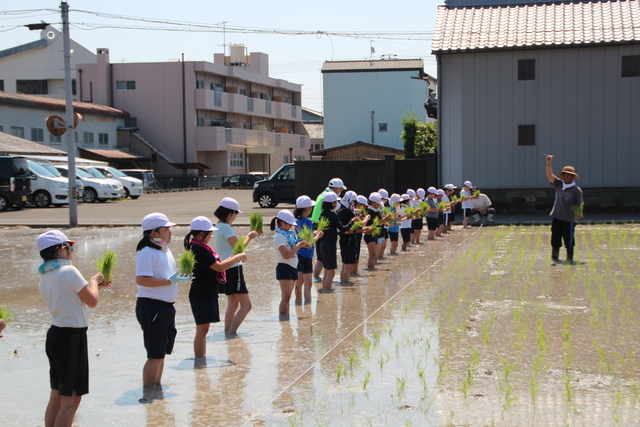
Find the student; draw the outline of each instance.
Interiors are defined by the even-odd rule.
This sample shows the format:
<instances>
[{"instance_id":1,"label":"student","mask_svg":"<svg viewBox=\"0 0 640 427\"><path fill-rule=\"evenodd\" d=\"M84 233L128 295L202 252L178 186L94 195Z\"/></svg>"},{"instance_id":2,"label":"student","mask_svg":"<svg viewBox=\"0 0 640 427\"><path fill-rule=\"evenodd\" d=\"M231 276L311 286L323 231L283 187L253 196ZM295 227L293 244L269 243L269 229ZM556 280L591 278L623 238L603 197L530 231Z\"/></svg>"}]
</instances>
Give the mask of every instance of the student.
<instances>
[{"instance_id":1,"label":"student","mask_svg":"<svg viewBox=\"0 0 640 427\"><path fill-rule=\"evenodd\" d=\"M339 196L341 192L347 190L347 188L344 184L343 180L339 178L334 178L329 181L327 188L323 192L319 194L315 202L315 205L312 212L311 218L314 223L317 223L322 212L322 208L325 195L332 192ZM320 274L324 267L321 253L317 250L317 261L314 266L313 275L314 281L321 282Z\"/></svg>"},{"instance_id":2,"label":"student","mask_svg":"<svg viewBox=\"0 0 640 427\"><path fill-rule=\"evenodd\" d=\"M381 215L382 201L380 195L376 192L372 192L369 197L369 204L368 213L371 219L370 225L373 226L373 222L378 217L378 226L369 233L364 235L364 240L367 246L369 256L367 264L368 269L374 269L377 262L381 244L384 239L382 236L382 230L385 222Z\"/></svg>"},{"instance_id":3,"label":"student","mask_svg":"<svg viewBox=\"0 0 640 427\"><path fill-rule=\"evenodd\" d=\"M380 245L379 250L378 259L383 259L389 237L388 230L388 225L385 224L382 229L382 235L383 239ZM378 194L380 194L382 205L381 210L386 206L388 207L389 195L388 191L384 188L378 189Z\"/></svg>"},{"instance_id":4,"label":"student","mask_svg":"<svg viewBox=\"0 0 640 427\"><path fill-rule=\"evenodd\" d=\"M397 255L397 250L399 238L400 224L397 220L400 218L399 211L399 204L401 200L401 195L395 193L390 196L389 203L391 210L392 219L390 221L388 227L388 231L390 243L390 255Z\"/></svg>"},{"instance_id":5,"label":"student","mask_svg":"<svg viewBox=\"0 0 640 427\"><path fill-rule=\"evenodd\" d=\"M357 260L356 255L357 245L356 238L356 234L353 229L341 234L339 240L342 264L340 279L341 285L346 285L350 283L350 277L355 268ZM354 203L356 203L357 195L354 191L347 191L339 203L339 209L337 213L338 218L341 223L345 224L350 222L355 223L357 220L354 210Z\"/></svg>"},{"instance_id":6,"label":"student","mask_svg":"<svg viewBox=\"0 0 640 427\"><path fill-rule=\"evenodd\" d=\"M405 210L409 205L411 198L407 193L401 195L401 199L399 204L401 217L400 224L400 231L402 238L402 251L407 251L410 243L411 243L413 230L412 223L412 218L409 214L405 214Z\"/></svg>"},{"instance_id":7,"label":"student","mask_svg":"<svg viewBox=\"0 0 640 427\"><path fill-rule=\"evenodd\" d=\"M314 247L313 245L308 248L300 248L297 253L298 265L298 279L295 288L295 293L296 299L300 299L304 296L305 303L309 303L311 299L312 280ZM298 233L304 227L314 230L313 222L307 217L310 215L315 202L305 195L296 198L296 207L294 214L297 223L296 230ZM315 239L316 240L322 237L322 232L316 232Z\"/></svg>"},{"instance_id":8,"label":"student","mask_svg":"<svg viewBox=\"0 0 640 427\"><path fill-rule=\"evenodd\" d=\"M220 322L218 298L219 287L224 286L226 282L226 276L225 271L233 265L239 262L244 262L248 259L245 253L235 255L221 262L219 255L209 245L213 231L218 230L209 219L203 216L198 216L190 222L190 232L184 237L184 247L194 253L196 262L193 272L193 277L189 293L189 300L196 325L196 332L193 345L195 357L200 358L206 357L206 337L209 331L210 323L216 323Z\"/></svg>"},{"instance_id":9,"label":"student","mask_svg":"<svg viewBox=\"0 0 640 427\"><path fill-rule=\"evenodd\" d=\"M446 209L446 203L445 199L446 195L443 189L437 189L436 198L438 205L439 209L438 214L438 227L436 231L436 237L440 237L445 232L444 217L444 213ZM445 201L445 207L442 209L440 209L440 204Z\"/></svg>"},{"instance_id":10,"label":"student","mask_svg":"<svg viewBox=\"0 0 640 427\"><path fill-rule=\"evenodd\" d=\"M429 187L427 196L426 201L429 206L426 216L427 220L428 233L427 240L435 240L436 233L438 226L438 218L439 210L437 196L437 190L433 187Z\"/></svg>"},{"instance_id":11,"label":"student","mask_svg":"<svg viewBox=\"0 0 640 427\"><path fill-rule=\"evenodd\" d=\"M473 199L476 199L471 194L470 190L472 189L473 185L471 181L465 181L463 187L463 188L460 192L460 196L462 200L461 205L463 213L463 228L470 228L469 223L469 218L475 213L473 209Z\"/></svg>"},{"instance_id":12,"label":"student","mask_svg":"<svg viewBox=\"0 0 640 427\"><path fill-rule=\"evenodd\" d=\"M44 262L37 270L42 276L38 285L40 293L46 303L52 319L47 335L45 346L50 368L49 372L51 392L45 414L45 426L71 426L83 395L89 393L89 371L87 341L88 315L87 307L94 308L99 301L99 289L112 285L105 284L103 275L98 273L91 277L88 282L72 264L74 242L69 240L66 235L57 230L50 230L38 236L36 242L38 251Z\"/></svg>"},{"instance_id":13,"label":"student","mask_svg":"<svg viewBox=\"0 0 640 427\"><path fill-rule=\"evenodd\" d=\"M175 325L175 311L174 304L178 295L178 283L190 280L189 276L181 275L176 266L176 262L168 245L171 241L172 235L170 228L175 225L163 213L151 213L144 217L142 221L143 236L136 247L136 280L137 288L136 317L143 331L144 345L147 352L147 360L143 368L143 398L139 401L146 404L161 392L161 381L163 372L165 355L172 352L177 331Z\"/></svg>"},{"instance_id":14,"label":"student","mask_svg":"<svg viewBox=\"0 0 640 427\"><path fill-rule=\"evenodd\" d=\"M276 267L276 279L279 281L281 290L281 300L279 306L279 315L288 315L290 299L296 282L298 278L298 260L296 254L301 248L311 248L307 241L299 240L293 229L297 224L294 215L288 210L281 210L272 220L270 224L270 229L275 232L273 240L276 251L277 266Z\"/></svg>"},{"instance_id":15,"label":"student","mask_svg":"<svg viewBox=\"0 0 640 427\"><path fill-rule=\"evenodd\" d=\"M224 329L227 336L234 336L252 307L244 276L242 263L237 262L226 271L226 283L224 287L227 298L227 305ZM219 221L216 225L219 231L214 234L214 245L222 261L224 261L233 255L234 246L238 240L232 225L240 211L238 202L234 198L224 197L214 214ZM264 233L251 230L244 239L245 247L254 239Z\"/></svg>"},{"instance_id":16,"label":"student","mask_svg":"<svg viewBox=\"0 0 640 427\"><path fill-rule=\"evenodd\" d=\"M412 219L412 225L413 233L411 237L412 240L411 243L416 244L421 244L420 239L423 226L424 226L423 215L419 215ZM407 194L412 198L409 202L409 206L417 210L421 208L420 203L424 198L424 189L418 189L423 191L420 193L423 194L422 199L417 192L412 189L407 189Z\"/></svg>"},{"instance_id":17,"label":"student","mask_svg":"<svg viewBox=\"0 0 640 427\"><path fill-rule=\"evenodd\" d=\"M318 240L318 251L321 255L324 263L323 290L327 291L332 289L332 283L337 265L337 242L338 234L348 232L353 223L351 222L344 224L340 222L335 211L337 204L340 199L335 193L327 193L322 204L322 212L320 218L327 218L329 221L329 225L323 234L322 238Z\"/></svg>"},{"instance_id":18,"label":"student","mask_svg":"<svg viewBox=\"0 0 640 427\"><path fill-rule=\"evenodd\" d=\"M362 242L365 228L368 223L370 219L369 215L362 213L365 212L366 214L368 207L368 202L367 198L363 195L358 195L356 199L356 203L354 205L359 219L362 223L362 231L355 234L356 240L356 263L352 272L351 276L358 276L359 265Z\"/></svg>"},{"instance_id":19,"label":"student","mask_svg":"<svg viewBox=\"0 0 640 427\"><path fill-rule=\"evenodd\" d=\"M453 226L455 222L455 207L457 204L457 202L454 202L452 196L454 191L457 187L450 183L451 184L446 184L444 190L450 206L450 209L447 211L445 211L445 228L446 232L451 231Z\"/></svg>"}]
</instances>

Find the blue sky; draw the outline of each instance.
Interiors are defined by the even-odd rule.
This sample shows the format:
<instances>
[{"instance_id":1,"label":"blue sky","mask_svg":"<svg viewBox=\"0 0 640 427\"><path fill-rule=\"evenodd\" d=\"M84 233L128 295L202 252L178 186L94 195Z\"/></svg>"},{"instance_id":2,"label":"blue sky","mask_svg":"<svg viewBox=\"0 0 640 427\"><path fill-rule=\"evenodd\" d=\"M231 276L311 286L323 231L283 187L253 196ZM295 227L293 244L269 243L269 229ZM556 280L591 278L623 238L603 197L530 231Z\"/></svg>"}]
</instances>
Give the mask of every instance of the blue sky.
<instances>
[{"instance_id":1,"label":"blue sky","mask_svg":"<svg viewBox=\"0 0 640 427\"><path fill-rule=\"evenodd\" d=\"M226 21L232 27L251 27L288 30L339 31L348 32L433 31L439 0L414 1L398 0L393 2L371 1L348 1L326 0L322 2L264 1L247 0L240 2L216 2L197 0L142 2L133 0L112 0L108 2L92 0L70 0L71 23L164 26L95 16L72 11L79 10L156 19L214 24ZM423 58L425 63L425 71L431 75L436 76L435 58L431 54L431 41L382 40L370 38L351 38L336 36L301 35L227 34L225 44L242 43L251 51L269 53L271 77L280 78L303 85L303 106L317 110L322 110L322 78L320 69L325 60L353 60L369 58L372 39L375 50L374 58L389 54L402 58ZM104 28L87 30L72 26L70 37L92 51L100 47L110 48L111 62L153 62L179 58L183 52L186 60L213 60L213 53L223 52L223 33L158 31ZM44 21L57 25L60 21L60 13L43 11L14 15L0 14L0 50L36 40L39 34L23 27L11 29L15 26ZM46 9L59 10L60 1L30 0L3 5L3 11Z\"/></svg>"}]
</instances>

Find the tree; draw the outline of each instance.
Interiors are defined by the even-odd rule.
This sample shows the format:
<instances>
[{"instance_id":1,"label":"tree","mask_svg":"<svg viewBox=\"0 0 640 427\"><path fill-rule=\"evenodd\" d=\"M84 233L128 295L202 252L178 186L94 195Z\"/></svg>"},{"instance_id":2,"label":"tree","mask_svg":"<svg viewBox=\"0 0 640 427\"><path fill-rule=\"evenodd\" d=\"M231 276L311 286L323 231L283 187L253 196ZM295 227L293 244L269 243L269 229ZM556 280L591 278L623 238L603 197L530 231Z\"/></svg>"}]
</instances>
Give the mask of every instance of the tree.
<instances>
[{"instance_id":1,"label":"tree","mask_svg":"<svg viewBox=\"0 0 640 427\"><path fill-rule=\"evenodd\" d=\"M406 112L402 119L403 130L401 133L401 138L403 142L404 148L404 157L407 159L416 158L416 137L418 130L418 118L415 112Z\"/></svg>"},{"instance_id":2,"label":"tree","mask_svg":"<svg viewBox=\"0 0 640 427\"><path fill-rule=\"evenodd\" d=\"M406 112L402 119L403 130L401 136L404 146L404 158L408 159L417 158L425 158L427 154L436 152L438 139L437 128L437 123L433 123L422 122L418 120L418 116L413 112Z\"/></svg>"}]
</instances>

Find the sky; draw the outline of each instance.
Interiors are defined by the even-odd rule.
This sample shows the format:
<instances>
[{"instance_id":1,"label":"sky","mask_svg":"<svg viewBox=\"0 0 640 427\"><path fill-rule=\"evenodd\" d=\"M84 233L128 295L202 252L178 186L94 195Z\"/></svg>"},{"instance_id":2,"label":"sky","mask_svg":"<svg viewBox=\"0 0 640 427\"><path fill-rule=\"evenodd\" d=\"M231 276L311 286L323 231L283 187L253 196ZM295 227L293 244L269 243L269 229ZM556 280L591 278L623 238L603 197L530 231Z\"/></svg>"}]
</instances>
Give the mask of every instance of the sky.
<instances>
[{"instance_id":1,"label":"sky","mask_svg":"<svg viewBox=\"0 0 640 427\"><path fill-rule=\"evenodd\" d=\"M329 0L310 2L274 0L270 2L251 0L220 2L196 0L142 2L133 0L69 0L71 31L71 38L93 52L98 48L109 48L111 62L160 62L180 58L183 53L187 61L213 61L213 54L222 52L224 44L244 44L250 52L261 52L269 54L270 76L303 85L303 107L322 112L322 76L320 71L324 61L369 59L374 48L373 59L380 59L382 55L396 55L398 59L423 58L426 73L436 77L436 60L431 54L431 35L434 29L438 6L443 0L349 1ZM37 40L40 36L37 31L31 32L23 25L45 21L61 30L60 1L46 0L30 0L26 2L4 2L0 14L0 50ZM357 38L334 35L288 35L231 33L128 29L122 28L96 28L95 24L110 26L144 26L156 28L168 28L164 21L180 21L194 23L219 24L226 21L227 28L254 28L284 30L367 32L375 34L382 32L429 32L420 36L421 40L393 40L376 38L372 36ZM107 13L111 15L151 19L161 22L154 23L97 16L79 11Z\"/></svg>"}]
</instances>

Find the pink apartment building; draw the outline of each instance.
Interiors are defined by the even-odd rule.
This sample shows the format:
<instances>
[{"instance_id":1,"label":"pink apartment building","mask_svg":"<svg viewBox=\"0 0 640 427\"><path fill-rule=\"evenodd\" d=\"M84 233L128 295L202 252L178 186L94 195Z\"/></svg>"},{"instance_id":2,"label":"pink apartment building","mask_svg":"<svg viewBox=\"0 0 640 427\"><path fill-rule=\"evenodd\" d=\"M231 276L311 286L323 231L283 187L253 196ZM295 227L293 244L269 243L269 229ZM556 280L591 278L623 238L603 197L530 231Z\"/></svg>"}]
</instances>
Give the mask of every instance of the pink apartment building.
<instances>
[{"instance_id":1,"label":"pink apartment building","mask_svg":"<svg viewBox=\"0 0 640 427\"><path fill-rule=\"evenodd\" d=\"M280 165L296 160L309 159L309 137L302 123L301 98L301 85L269 77L268 54L251 52L248 56L243 46L234 44L231 48L231 56L214 54L214 63L201 61L150 63L110 63L108 49L97 49L97 63L77 64L77 99L110 106L130 112L131 117L127 121L127 128L139 128L145 139L166 156L170 163L183 170L208 175L230 175L237 173L256 171L274 172ZM165 162L157 164L158 172L176 172Z\"/></svg>"}]
</instances>

